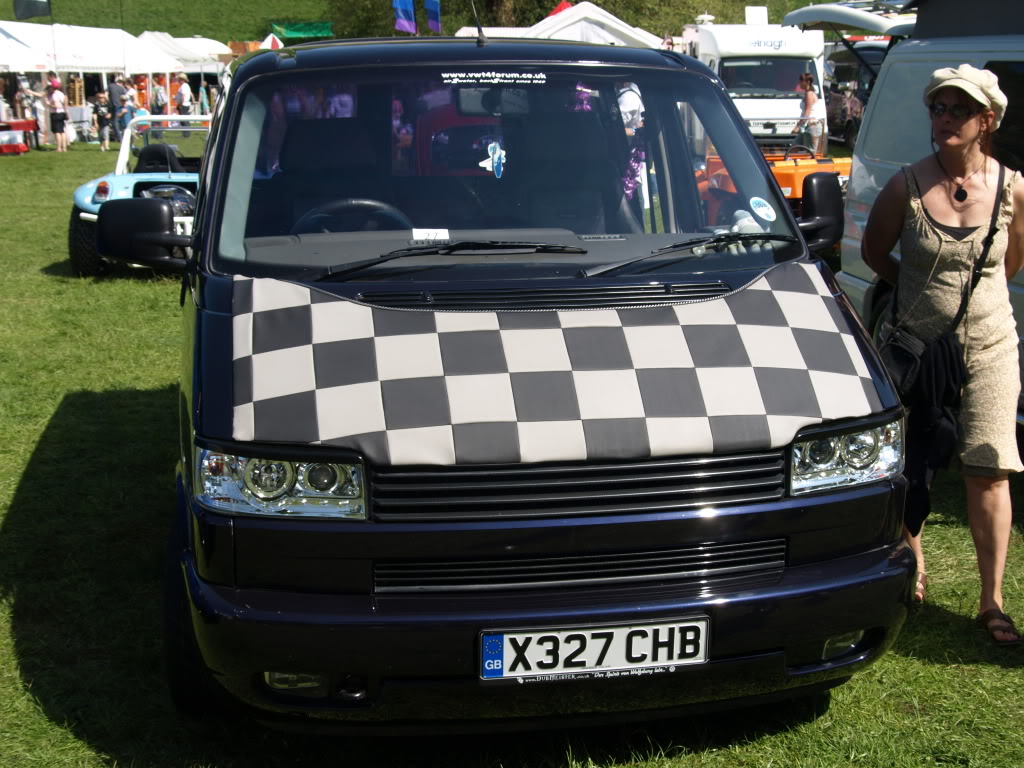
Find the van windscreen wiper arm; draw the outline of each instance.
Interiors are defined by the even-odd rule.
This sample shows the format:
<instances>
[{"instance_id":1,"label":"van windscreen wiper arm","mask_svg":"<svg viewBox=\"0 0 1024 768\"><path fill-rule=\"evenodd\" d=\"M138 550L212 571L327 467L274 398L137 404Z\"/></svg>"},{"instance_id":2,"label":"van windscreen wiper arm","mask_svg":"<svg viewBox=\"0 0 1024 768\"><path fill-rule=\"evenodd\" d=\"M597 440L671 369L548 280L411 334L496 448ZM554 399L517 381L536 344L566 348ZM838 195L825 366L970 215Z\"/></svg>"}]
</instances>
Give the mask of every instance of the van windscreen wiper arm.
<instances>
[{"instance_id":1,"label":"van windscreen wiper arm","mask_svg":"<svg viewBox=\"0 0 1024 768\"><path fill-rule=\"evenodd\" d=\"M314 282L341 279L352 273L395 259L423 255L443 255L467 251L523 251L537 253L553 253L586 254L587 250L581 247L552 243L488 240L468 240L407 247L384 253L379 256L329 267L310 278L307 271L296 278Z\"/></svg>"},{"instance_id":2,"label":"van windscreen wiper arm","mask_svg":"<svg viewBox=\"0 0 1024 768\"><path fill-rule=\"evenodd\" d=\"M798 242L800 238L790 235L784 235L768 233L753 233L724 232L720 233L693 238L661 247L647 254L612 263L596 265L579 271L577 277L585 278L612 272L644 260L677 250L691 249L700 246L714 246L726 244L772 240L786 242Z\"/></svg>"}]
</instances>

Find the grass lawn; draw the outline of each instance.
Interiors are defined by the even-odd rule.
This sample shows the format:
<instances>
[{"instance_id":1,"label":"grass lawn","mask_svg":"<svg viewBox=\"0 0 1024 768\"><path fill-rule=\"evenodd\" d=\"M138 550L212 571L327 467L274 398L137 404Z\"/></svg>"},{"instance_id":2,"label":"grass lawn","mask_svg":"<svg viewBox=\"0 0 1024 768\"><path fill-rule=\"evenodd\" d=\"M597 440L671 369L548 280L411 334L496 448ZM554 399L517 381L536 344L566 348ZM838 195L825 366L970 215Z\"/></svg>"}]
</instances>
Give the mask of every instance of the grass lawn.
<instances>
[{"instance_id":1,"label":"grass lawn","mask_svg":"<svg viewBox=\"0 0 1024 768\"><path fill-rule=\"evenodd\" d=\"M179 324L178 282L137 273L94 281L71 277L67 261L66 232L73 188L113 167L114 154L101 154L96 146L73 145L70 153L34 152L22 157L0 157L0 248L4 272L0 287L0 463L0 476L0 768L119 766L505 766L648 766L652 768L819 766L1020 768L1024 763L1024 647L997 650L972 624L977 594L974 554L965 521L962 489L956 477L942 477L935 491L938 509L925 533L931 581L927 605L912 615L891 654L834 693L831 710L815 720L804 706L779 706L638 726L456 740L440 737L371 741L282 736L251 727L213 737L194 735L178 726L164 690L159 661L160 574L164 535L173 505ZM1018 513L1006 582L1007 609L1024 623L1024 550ZM1018 510L1024 509L1024 482L1016 480L1013 489Z\"/></svg>"}]
</instances>

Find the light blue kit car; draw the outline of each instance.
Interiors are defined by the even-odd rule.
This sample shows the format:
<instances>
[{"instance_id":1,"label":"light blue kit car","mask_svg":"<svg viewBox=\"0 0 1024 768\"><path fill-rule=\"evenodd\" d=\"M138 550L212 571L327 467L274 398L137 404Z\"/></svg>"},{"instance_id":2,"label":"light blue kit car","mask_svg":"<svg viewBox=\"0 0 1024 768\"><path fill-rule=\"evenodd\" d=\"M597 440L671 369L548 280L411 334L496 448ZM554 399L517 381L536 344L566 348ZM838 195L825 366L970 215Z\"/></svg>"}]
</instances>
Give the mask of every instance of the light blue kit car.
<instances>
[{"instance_id":1,"label":"light blue kit car","mask_svg":"<svg viewBox=\"0 0 1024 768\"><path fill-rule=\"evenodd\" d=\"M179 234L190 234L201 160L209 133L209 115L146 115L132 120L126 128L113 172L83 184L75 190L68 232L68 248L72 269L78 276L96 276L105 273L111 264L97 252L95 239L96 221L100 207L108 200L137 197L160 197L170 200L174 209L176 228Z\"/></svg>"}]
</instances>

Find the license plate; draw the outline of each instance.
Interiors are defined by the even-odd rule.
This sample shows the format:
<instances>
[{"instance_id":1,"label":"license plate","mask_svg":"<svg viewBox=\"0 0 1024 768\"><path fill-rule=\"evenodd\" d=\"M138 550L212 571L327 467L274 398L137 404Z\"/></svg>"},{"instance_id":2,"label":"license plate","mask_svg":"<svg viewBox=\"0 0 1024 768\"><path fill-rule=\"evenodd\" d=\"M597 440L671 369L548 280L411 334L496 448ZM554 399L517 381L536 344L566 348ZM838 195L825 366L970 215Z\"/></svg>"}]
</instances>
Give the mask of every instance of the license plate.
<instances>
[{"instance_id":1,"label":"license plate","mask_svg":"<svg viewBox=\"0 0 1024 768\"><path fill-rule=\"evenodd\" d=\"M486 631L481 634L481 655L480 678L487 681L515 679L522 682L540 679L572 679L586 677L614 677L672 671L680 666L704 663L708 657L708 617L651 623L596 627L581 627L561 630L543 629L520 631Z\"/></svg>"}]
</instances>

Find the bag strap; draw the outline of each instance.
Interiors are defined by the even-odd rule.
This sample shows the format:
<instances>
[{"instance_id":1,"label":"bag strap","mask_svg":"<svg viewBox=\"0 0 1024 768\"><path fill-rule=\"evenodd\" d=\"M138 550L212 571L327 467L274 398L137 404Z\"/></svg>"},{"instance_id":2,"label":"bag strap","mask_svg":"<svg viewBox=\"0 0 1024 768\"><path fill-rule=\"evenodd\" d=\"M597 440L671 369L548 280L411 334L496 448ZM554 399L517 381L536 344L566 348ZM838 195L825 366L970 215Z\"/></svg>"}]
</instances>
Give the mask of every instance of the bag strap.
<instances>
[{"instance_id":1,"label":"bag strap","mask_svg":"<svg viewBox=\"0 0 1024 768\"><path fill-rule=\"evenodd\" d=\"M959 310L953 322L951 331L955 331L965 315L967 306L974 289L980 280L988 254L997 232L997 221L1004 191L1005 167L1000 163L994 206L989 230L983 241L983 247L973 266L971 280L965 287Z\"/></svg>"}]
</instances>

